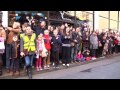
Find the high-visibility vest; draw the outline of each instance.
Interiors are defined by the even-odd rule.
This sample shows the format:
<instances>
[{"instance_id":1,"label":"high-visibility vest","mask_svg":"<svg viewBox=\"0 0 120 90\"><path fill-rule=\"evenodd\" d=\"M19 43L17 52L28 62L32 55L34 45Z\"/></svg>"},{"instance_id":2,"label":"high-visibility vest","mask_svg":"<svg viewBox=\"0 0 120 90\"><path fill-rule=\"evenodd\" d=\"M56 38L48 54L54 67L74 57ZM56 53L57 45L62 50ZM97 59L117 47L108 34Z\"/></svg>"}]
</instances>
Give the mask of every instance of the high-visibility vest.
<instances>
[{"instance_id":1,"label":"high-visibility vest","mask_svg":"<svg viewBox=\"0 0 120 90\"><path fill-rule=\"evenodd\" d=\"M29 37L26 35L25 34L23 38L24 44L24 49L27 49L29 53L29 51L35 51L36 49L35 44L36 34L34 32L29 40Z\"/></svg>"},{"instance_id":2,"label":"high-visibility vest","mask_svg":"<svg viewBox=\"0 0 120 90\"><path fill-rule=\"evenodd\" d=\"M22 33L20 35L20 39L26 34Z\"/></svg>"}]
</instances>

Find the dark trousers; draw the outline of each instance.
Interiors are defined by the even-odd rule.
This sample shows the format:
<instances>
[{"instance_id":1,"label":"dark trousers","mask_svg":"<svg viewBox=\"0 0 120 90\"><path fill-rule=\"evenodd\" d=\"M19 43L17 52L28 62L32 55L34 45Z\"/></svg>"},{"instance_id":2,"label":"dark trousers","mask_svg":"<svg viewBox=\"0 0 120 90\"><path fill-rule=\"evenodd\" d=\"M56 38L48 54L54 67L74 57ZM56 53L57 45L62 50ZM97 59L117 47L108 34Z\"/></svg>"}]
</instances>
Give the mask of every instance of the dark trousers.
<instances>
[{"instance_id":1,"label":"dark trousers","mask_svg":"<svg viewBox=\"0 0 120 90\"><path fill-rule=\"evenodd\" d=\"M50 62L53 63L54 62L53 57L54 55L52 50L50 51L51 53L50 58Z\"/></svg>"},{"instance_id":2,"label":"dark trousers","mask_svg":"<svg viewBox=\"0 0 120 90\"><path fill-rule=\"evenodd\" d=\"M75 54L76 51L76 48L75 47L71 47L71 60L74 61L75 59L76 52Z\"/></svg>"},{"instance_id":3,"label":"dark trousers","mask_svg":"<svg viewBox=\"0 0 120 90\"><path fill-rule=\"evenodd\" d=\"M118 52L120 52L120 45L118 45Z\"/></svg>"},{"instance_id":4,"label":"dark trousers","mask_svg":"<svg viewBox=\"0 0 120 90\"><path fill-rule=\"evenodd\" d=\"M118 45L115 45L115 53L118 53Z\"/></svg>"},{"instance_id":5,"label":"dark trousers","mask_svg":"<svg viewBox=\"0 0 120 90\"><path fill-rule=\"evenodd\" d=\"M96 56L96 49L91 49L91 56L94 57Z\"/></svg>"},{"instance_id":6,"label":"dark trousers","mask_svg":"<svg viewBox=\"0 0 120 90\"><path fill-rule=\"evenodd\" d=\"M11 68L10 66L11 71L15 71L13 70L19 71L19 60L17 59L12 59L11 62Z\"/></svg>"},{"instance_id":7,"label":"dark trousers","mask_svg":"<svg viewBox=\"0 0 120 90\"><path fill-rule=\"evenodd\" d=\"M11 52L12 44L6 44L6 68L10 68L10 60Z\"/></svg>"},{"instance_id":8,"label":"dark trousers","mask_svg":"<svg viewBox=\"0 0 120 90\"><path fill-rule=\"evenodd\" d=\"M101 57L102 55L103 47L99 47L96 51L96 55L97 57Z\"/></svg>"},{"instance_id":9,"label":"dark trousers","mask_svg":"<svg viewBox=\"0 0 120 90\"><path fill-rule=\"evenodd\" d=\"M59 51L59 61L63 60L62 59L62 46L60 46Z\"/></svg>"},{"instance_id":10,"label":"dark trousers","mask_svg":"<svg viewBox=\"0 0 120 90\"><path fill-rule=\"evenodd\" d=\"M2 68L2 54L0 54L0 71Z\"/></svg>"},{"instance_id":11,"label":"dark trousers","mask_svg":"<svg viewBox=\"0 0 120 90\"><path fill-rule=\"evenodd\" d=\"M71 58L70 54L71 56L71 47L62 47L62 63L64 64L66 64L70 63Z\"/></svg>"},{"instance_id":12,"label":"dark trousers","mask_svg":"<svg viewBox=\"0 0 120 90\"><path fill-rule=\"evenodd\" d=\"M10 68L10 62L11 64L10 59L14 59L14 58L18 57L18 50L17 53L15 48L16 46L15 42L14 42L10 44L6 44L6 68Z\"/></svg>"},{"instance_id":13,"label":"dark trousers","mask_svg":"<svg viewBox=\"0 0 120 90\"><path fill-rule=\"evenodd\" d=\"M59 64L59 51L52 51L53 55L52 53L53 57L53 60L55 64L56 68Z\"/></svg>"}]
</instances>

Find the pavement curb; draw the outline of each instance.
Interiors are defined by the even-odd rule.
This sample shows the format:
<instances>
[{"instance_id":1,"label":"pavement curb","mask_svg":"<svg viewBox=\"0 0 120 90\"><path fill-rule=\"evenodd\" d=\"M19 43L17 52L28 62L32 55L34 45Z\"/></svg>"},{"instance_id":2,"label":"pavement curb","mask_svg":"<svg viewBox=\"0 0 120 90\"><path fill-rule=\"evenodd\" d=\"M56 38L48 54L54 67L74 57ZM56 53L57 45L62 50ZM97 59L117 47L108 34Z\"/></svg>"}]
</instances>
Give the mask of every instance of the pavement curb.
<instances>
[{"instance_id":1,"label":"pavement curb","mask_svg":"<svg viewBox=\"0 0 120 90\"><path fill-rule=\"evenodd\" d=\"M77 63L70 64L70 66L69 67L65 67L61 65L60 64L60 68L59 69L55 69L51 67L52 68L48 70L44 70L37 72L35 71L37 70L33 69L33 75L45 73L59 70L66 69L78 66L87 64L99 61L107 59L111 59L115 57L120 55L120 53L118 54L112 55L109 57L102 58L98 58L95 60L88 61ZM26 72L25 74L25 69L23 72L21 72L19 77L14 77L16 76L11 77L10 75L4 76L0 76L0 79L18 79L16 78L27 76Z\"/></svg>"}]
</instances>

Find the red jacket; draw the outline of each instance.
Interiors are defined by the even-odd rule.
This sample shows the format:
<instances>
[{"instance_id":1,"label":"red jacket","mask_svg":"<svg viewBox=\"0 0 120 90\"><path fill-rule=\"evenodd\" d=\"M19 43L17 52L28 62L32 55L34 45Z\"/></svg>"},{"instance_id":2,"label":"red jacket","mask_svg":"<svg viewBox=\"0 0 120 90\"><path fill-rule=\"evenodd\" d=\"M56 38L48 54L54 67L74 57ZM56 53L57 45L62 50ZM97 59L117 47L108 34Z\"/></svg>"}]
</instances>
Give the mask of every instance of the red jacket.
<instances>
[{"instance_id":1,"label":"red jacket","mask_svg":"<svg viewBox=\"0 0 120 90\"><path fill-rule=\"evenodd\" d=\"M118 45L118 40L116 40L118 39L114 40L114 44L117 45Z\"/></svg>"},{"instance_id":2,"label":"red jacket","mask_svg":"<svg viewBox=\"0 0 120 90\"><path fill-rule=\"evenodd\" d=\"M48 35L44 35L44 41L46 49L49 50L51 49L51 37Z\"/></svg>"}]
</instances>

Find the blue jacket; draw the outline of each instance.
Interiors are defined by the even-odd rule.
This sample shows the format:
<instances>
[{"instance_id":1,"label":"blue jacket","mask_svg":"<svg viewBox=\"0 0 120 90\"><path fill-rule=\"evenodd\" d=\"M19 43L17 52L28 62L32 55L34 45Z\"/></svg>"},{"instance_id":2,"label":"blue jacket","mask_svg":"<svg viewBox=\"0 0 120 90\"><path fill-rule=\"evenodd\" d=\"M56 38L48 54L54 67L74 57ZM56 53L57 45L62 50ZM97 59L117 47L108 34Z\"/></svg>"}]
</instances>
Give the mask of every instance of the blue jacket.
<instances>
[{"instance_id":1,"label":"blue jacket","mask_svg":"<svg viewBox=\"0 0 120 90\"><path fill-rule=\"evenodd\" d=\"M59 51L60 49L61 44L62 44L61 38L58 34L58 38L57 40L55 36L52 36L51 42L52 50L53 51Z\"/></svg>"}]
</instances>

